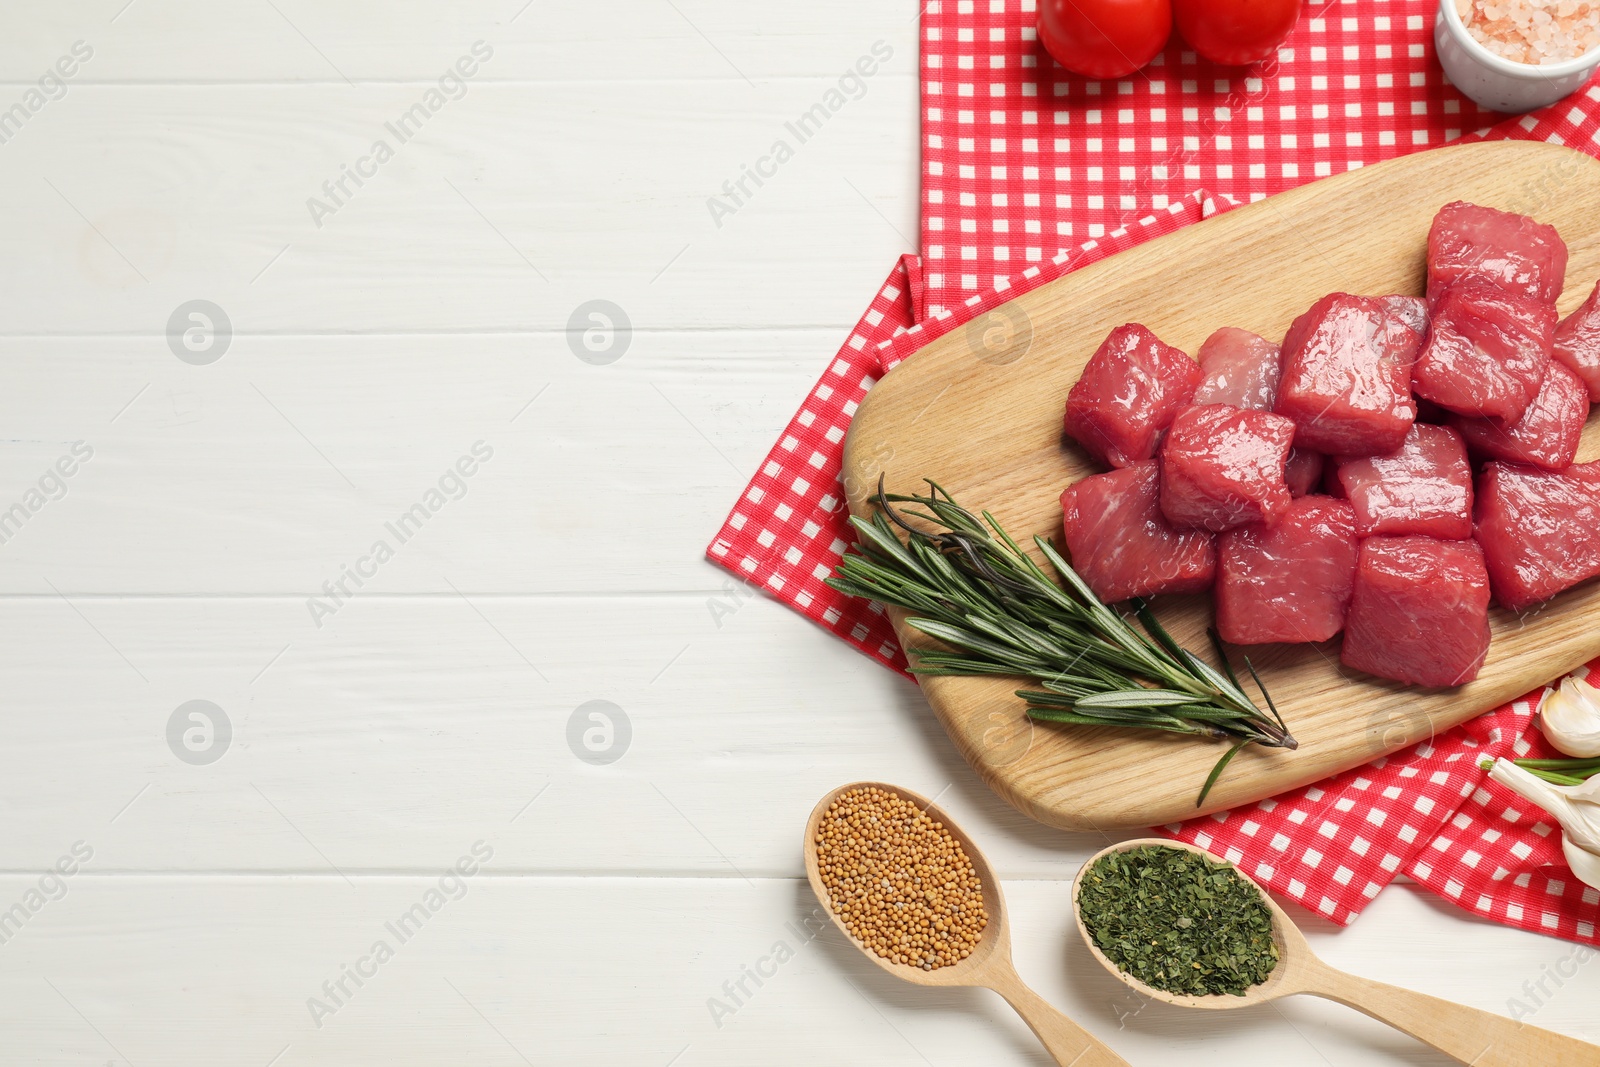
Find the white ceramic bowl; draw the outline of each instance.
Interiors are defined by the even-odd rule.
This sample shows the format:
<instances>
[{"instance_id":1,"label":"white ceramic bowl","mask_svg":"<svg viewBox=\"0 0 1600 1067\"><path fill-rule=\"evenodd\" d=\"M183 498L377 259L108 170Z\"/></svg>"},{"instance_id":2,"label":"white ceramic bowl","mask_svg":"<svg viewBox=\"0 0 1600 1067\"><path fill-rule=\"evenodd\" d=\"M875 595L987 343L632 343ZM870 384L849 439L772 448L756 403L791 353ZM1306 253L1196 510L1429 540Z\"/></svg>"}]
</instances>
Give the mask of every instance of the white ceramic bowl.
<instances>
[{"instance_id":1,"label":"white ceramic bowl","mask_svg":"<svg viewBox=\"0 0 1600 1067\"><path fill-rule=\"evenodd\" d=\"M1493 54L1468 33L1452 0L1441 0L1435 24L1434 35L1441 64L1452 83L1463 93L1481 106L1504 113L1518 114L1546 106L1570 94L1584 84L1600 62L1600 47L1574 59L1557 64L1535 65L1514 62Z\"/></svg>"}]
</instances>

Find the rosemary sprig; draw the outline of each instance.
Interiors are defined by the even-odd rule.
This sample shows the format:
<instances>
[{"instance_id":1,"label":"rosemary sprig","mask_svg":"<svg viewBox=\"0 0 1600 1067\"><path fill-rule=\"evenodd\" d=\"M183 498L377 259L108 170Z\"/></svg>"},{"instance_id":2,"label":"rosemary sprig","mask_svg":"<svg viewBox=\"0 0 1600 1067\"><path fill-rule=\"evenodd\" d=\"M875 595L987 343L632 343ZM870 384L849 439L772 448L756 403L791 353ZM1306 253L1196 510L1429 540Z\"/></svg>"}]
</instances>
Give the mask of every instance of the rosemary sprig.
<instances>
[{"instance_id":1,"label":"rosemary sprig","mask_svg":"<svg viewBox=\"0 0 1600 1067\"><path fill-rule=\"evenodd\" d=\"M1149 729L1233 742L1208 775L1195 804L1199 807L1231 759L1248 744L1290 749L1298 747L1251 667L1270 711L1264 713L1240 686L1214 632L1211 637L1223 667L1220 671L1177 644L1141 599L1130 601L1139 630L1098 599L1046 537L1033 540L1060 580L1060 585L1013 540L987 511L979 519L930 479L928 495L886 494L881 477L871 519L851 518L861 538L826 583L837 591L907 610L909 625L951 648L915 650L914 673L930 675L1014 675L1030 679L1041 688L1018 690L1034 720L1067 724ZM922 510L896 510L894 503L916 503Z\"/></svg>"}]
</instances>

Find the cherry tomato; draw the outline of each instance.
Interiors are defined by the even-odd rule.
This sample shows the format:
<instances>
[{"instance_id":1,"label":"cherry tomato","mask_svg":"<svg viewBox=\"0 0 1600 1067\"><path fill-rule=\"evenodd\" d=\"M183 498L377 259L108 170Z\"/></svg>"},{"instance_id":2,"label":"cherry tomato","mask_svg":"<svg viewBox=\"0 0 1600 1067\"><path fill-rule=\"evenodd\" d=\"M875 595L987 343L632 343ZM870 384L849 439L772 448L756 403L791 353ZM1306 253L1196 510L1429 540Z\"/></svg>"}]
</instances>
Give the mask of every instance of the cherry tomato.
<instances>
[{"instance_id":1,"label":"cherry tomato","mask_svg":"<svg viewBox=\"0 0 1600 1067\"><path fill-rule=\"evenodd\" d=\"M1173 0L1175 17L1181 35L1199 54L1216 63L1226 65L1242 65L1252 63L1272 55L1294 27L1302 6L1301 0Z\"/></svg>"},{"instance_id":2,"label":"cherry tomato","mask_svg":"<svg viewBox=\"0 0 1600 1067\"><path fill-rule=\"evenodd\" d=\"M1068 70L1089 77L1107 79L1124 77L1145 65L1165 46L1172 27L1171 0L1039 0L1038 35L1049 54Z\"/></svg>"}]
</instances>

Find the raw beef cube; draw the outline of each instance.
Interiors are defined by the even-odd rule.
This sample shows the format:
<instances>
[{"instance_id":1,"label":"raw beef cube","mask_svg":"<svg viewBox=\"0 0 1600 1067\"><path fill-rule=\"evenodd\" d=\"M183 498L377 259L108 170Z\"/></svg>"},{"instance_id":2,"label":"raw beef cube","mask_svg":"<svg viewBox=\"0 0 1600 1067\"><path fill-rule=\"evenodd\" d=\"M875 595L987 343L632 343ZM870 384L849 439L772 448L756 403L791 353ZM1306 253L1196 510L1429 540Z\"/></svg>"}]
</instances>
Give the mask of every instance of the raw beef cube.
<instances>
[{"instance_id":1,"label":"raw beef cube","mask_svg":"<svg viewBox=\"0 0 1600 1067\"><path fill-rule=\"evenodd\" d=\"M1561 292L1566 272L1567 248L1554 227L1538 223L1529 217L1457 201L1446 205L1435 216L1428 239L1428 299L1431 305L1445 288L1461 278L1473 278L1492 283L1511 293L1554 305Z\"/></svg>"},{"instance_id":2,"label":"raw beef cube","mask_svg":"<svg viewBox=\"0 0 1600 1067\"><path fill-rule=\"evenodd\" d=\"M1482 546L1495 595L1501 606L1519 612L1600 573L1600 461L1577 465L1558 473L1491 461L1483 468L1478 486L1475 536Z\"/></svg>"},{"instance_id":3,"label":"raw beef cube","mask_svg":"<svg viewBox=\"0 0 1600 1067\"><path fill-rule=\"evenodd\" d=\"M1472 472L1462 438L1451 428L1421 424L1414 426L1399 449L1386 455L1340 459L1337 475L1354 510L1359 536L1416 534L1448 539L1466 538L1472 536Z\"/></svg>"},{"instance_id":4,"label":"raw beef cube","mask_svg":"<svg viewBox=\"0 0 1600 1067\"><path fill-rule=\"evenodd\" d=\"M1061 496L1064 532L1072 566L1101 600L1109 603L1136 596L1146 597L1162 593L1199 592L1209 588L1214 575L1214 538L1205 531L1177 531L1163 518L1158 501L1159 468L1152 460L1114 471L1088 477L1067 488Z\"/></svg>"},{"instance_id":5,"label":"raw beef cube","mask_svg":"<svg viewBox=\"0 0 1600 1067\"><path fill-rule=\"evenodd\" d=\"M1276 397L1281 370L1279 346L1257 335L1241 329L1225 327L1214 332L1202 345L1197 355L1203 377L1192 398L1192 404L1225 404L1244 409L1271 411Z\"/></svg>"},{"instance_id":6,"label":"raw beef cube","mask_svg":"<svg viewBox=\"0 0 1600 1067\"><path fill-rule=\"evenodd\" d=\"M1387 452L1397 448L1414 420L1416 408L1411 395L1411 365L1417 351L1417 336L1378 299L1337 293L1322 298L1292 324L1283 344L1283 372L1274 411L1296 422L1295 445L1331 454L1363 455Z\"/></svg>"},{"instance_id":7,"label":"raw beef cube","mask_svg":"<svg viewBox=\"0 0 1600 1067\"><path fill-rule=\"evenodd\" d=\"M1319 453L1307 449L1291 448L1285 467L1285 481L1293 497L1303 497L1311 494L1321 481L1324 465L1324 457Z\"/></svg>"},{"instance_id":8,"label":"raw beef cube","mask_svg":"<svg viewBox=\"0 0 1600 1067\"><path fill-rule=\"evenodd\" d=\"M1537 391L1550 360L1556 313L1553 305L1514 296L1489 283L1468 278L1444 291L1435 303L1429 338L1413 368L1413 387L1418 395L1460 414L1518 419Z\"/></svg>"},{"instance_id":9,"label":"raw beef cube","mask_svg":"<svg viewBox=\"0 0 1600 1067\"><path fill-rule=\"evenodd\" d=\"M1573 370L1586 384L1591 401L1600 402L1600 282L1584 303L1557 326L1554 336L1553 357Z\"/></svg>"},{"instance_id":10,"label":"raw beef cube","mask_svg":"<svg viewBox=\"0 0 1600 1067\"><path fill-rule=\"evenodd\" d=\"M1296 430L1292 421L1266 411L1248 411L1222 404L1191 407L1180 413L1170 427L1160 453L1160 506L1173 526L1219 531L1253 522L1276 523L1293 500L1284 477L1286 460Z\"/></svg>"},{"instance_id":11,"label":"raw beef cube","mask_svg":"<svg viewBox=\"0 0 1600 1067\"><path fill-rule=\"evenodd\" d=\"M1475 457L1524 463L1549 470L1561 470L1570 465L1576 457L1582 431L1590 410L1589 397L1583 382L1562 363L1552 361L1539 391L1519 419L1513 421L1455 416L1451 423L1460 433Z\"/></svg>"},{"instance_id":12,"label":"raw beef cube","mask_svg":"<svg viewBox=\"0 0 1600 1067\"><path fill-rule=\"evenodd\" d=\"M1165 344L1142 325L1130 324L1114 328L1087 364L1078 382L1070 389L1064 420L1066 433L1097 458L1117 468L1154 457L1161 434L1179 411L1188 405L1201 374L1198 365L1183 352Z\"/></svg>"},{"instance_id":13,"label":"raw beef cube","mask_svg":"<svg viewBox=\"0 0 1600 1067\"><path fill-rule=\"evenodd\" d=\"M1353 510L1348 504L1319 496L1297 499L1277 525L1270 528L1257 524L1225 532L1218 538L1218 569L1215 593L1216 625L1223 640L1238 644L1323 641L1333 637L1343 627L1352 592L1358 547Z\"/></svg>"},{"instance_id":14,"label":"raw beef cube","mask_svg":"<svg viewBox=\"0 0 1600 1067\"><path fill-rule=\"evenodd\" d=\"M1471 540L1444 541L1428 537L1371 537L1361 543L1352 599L1347 616L1341 659L1345 665L1388 679L1422 686L1455 686L1473 680L1484 660L1490 643L1487 610L1491 592L1482 550Z\"/></svg>"},{"instance_id":15,"label":"raw beef cube","mask_svg":"<svg viewBox=\"0 0 1600 1067\"><path fill-rule=\"evenodd\" d=\"M1421 297L1395 295L1381 298L1387 309L1416 335L1420 341L1426 334L1429 320L1427 302Z\"/></svg>"}]
</instances>

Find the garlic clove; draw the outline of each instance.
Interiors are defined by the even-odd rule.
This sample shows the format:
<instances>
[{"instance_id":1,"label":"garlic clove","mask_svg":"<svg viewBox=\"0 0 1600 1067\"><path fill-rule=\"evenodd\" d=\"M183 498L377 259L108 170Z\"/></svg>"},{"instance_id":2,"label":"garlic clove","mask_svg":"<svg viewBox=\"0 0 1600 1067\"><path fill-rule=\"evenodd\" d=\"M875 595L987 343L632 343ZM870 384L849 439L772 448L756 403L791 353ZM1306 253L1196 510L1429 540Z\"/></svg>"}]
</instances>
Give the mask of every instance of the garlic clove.
<instances>
[{"instance_id":1,"label":"garlic clove","mask_svg":"<svg viewBox=\"0 0 1600 1067\"><path fill-rule=\"evenodd\" d=\"M1581 758L1600 757L1600 690L1572 676L1562 679L1559 688L1547 692L1539 707L1539 720L1541 731L1554 747L1566 755Z\"/></svg>"},{"instance_id":2,"label":"garlic clove","mask_svg":"<svg viewBox=\"0 0 1600 1067\"><path fill-rule=\"evenodd\" d=\"M1578 879L1593 888L1600 889L1600 855L1582 849L1568 839L1563 839L1563 852L1569 866Z\"/></svg>"}]
</instances>

